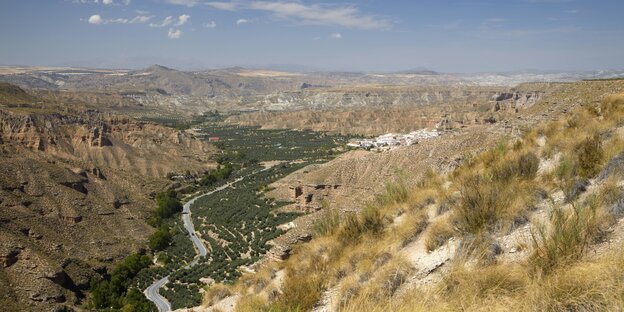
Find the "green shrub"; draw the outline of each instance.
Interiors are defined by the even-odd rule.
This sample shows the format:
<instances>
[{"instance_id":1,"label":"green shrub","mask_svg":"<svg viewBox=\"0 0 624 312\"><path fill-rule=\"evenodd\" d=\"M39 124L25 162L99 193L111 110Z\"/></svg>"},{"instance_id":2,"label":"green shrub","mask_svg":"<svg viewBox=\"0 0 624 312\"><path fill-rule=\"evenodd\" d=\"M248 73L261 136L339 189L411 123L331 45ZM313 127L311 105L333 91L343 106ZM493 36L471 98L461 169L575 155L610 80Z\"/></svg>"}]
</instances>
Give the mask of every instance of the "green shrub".
<instances>
[{"instance_id":1,"label":"green shrub","mask_svg":"<svg viewBox=\"0 0 624 312\"><path fill-rule=\"evenodd\" d=\"M132 279L143 269L148 267L151 263L151 259L148 255L136 254L129 256L112 271L110 280L95 280L91 282L90 289L91 296L89 305L98 309L113 308L118 309L122 308L124 304L129 304L133 305L138 309L145 306L146 303L139 298L140 293L132 292L126 293ZM135 310L139 312L144 310Z\"/></svg>"},{"instance_id":2,"label":"green shrub","mask_svg":"<svg viewBox=\"0 0 624 312\"><path fill-rule=\"evenodd\" d=\"M162 224L159 229L155 233L150 236L149 241L149 247L155 251L159 251L164 249L169 246L172 240L172 236L168 227Z\"/></svg>"},{"instance_id":3,"label":"green shrub","mask_svg":"<svg viewBox=\"0 0 624 312\"><path fill-rule=\"evenodd\" d=\"M200 185L205 186L211 186L216 183L224 180L230 177L234 171L233 165L229 162L224 162L222 167L221 162L216 169L211 171L203 177L200 181Z\"/></svg>"},{"instance_id":4,"label":"green shrub","mask_svg":"<svg viewBox=\"0 0 624 312\"><path fill-rule=\"evenodd\" d=\"M165 219L170 217L177 213L182 211L182 205L177 197L177 193L173 190L169 190L169 191L158 193L156 197L157 205L155 215L161 219Z\"/></svg>"},{"instance_id":5,"label":"green shrub","mask_svg":"<svg viewBox=\"0 0 624 312\"><path fill-rule=\"evenodd\" d=\"M154 304L147 299L139 289L135 288L131 288L126 294L123 299L123 303L122 312L150 312L155 310Z\"/></svg>"}]
</instances>

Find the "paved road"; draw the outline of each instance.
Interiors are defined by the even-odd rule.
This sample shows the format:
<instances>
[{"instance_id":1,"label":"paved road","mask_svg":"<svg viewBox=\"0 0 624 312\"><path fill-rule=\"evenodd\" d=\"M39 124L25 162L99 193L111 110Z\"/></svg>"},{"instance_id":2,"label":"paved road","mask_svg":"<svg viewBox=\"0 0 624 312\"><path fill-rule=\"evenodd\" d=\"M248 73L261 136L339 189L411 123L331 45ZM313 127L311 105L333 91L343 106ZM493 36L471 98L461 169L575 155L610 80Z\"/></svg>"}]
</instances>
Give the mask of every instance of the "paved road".
<instances>
[{"instance_id":1,"label":"paved road","mask_svg":"<svg viewBox=\"0 0 624 312\"><path fill-rule=\"evenodd\" d=\"M163 297L159 294L159 290L162 286L168 282L168 276L167 276L157 281L148 287L144 292L144 293L149 300L155 303L159 311L163 312L167 311L171 311L171 307L167 299Z\"/></svg>"},{"instance_id":2,"label":"paved road","mask_svg":"<svg viewBox=\"0 0 624 312\"><path fill-rule=\"evenodd\" d=\"M207 249L201 240L197 237L194 229L194 225L191 219L191 212L190 207L196 200L204 196L207 196L223 190L244 179L244 177L241 177L235 180L206 193L194 197L183 205L183 211L182 218L185 228L188 232L190 237L198 252L199 257L204 257L207 253ZM159 312L166 312L171 311L171 306L167 300L159 294L160 288L168 282L169 275L151 284L144 292L148 300L154 302L157 307ZM197 264L199 258L195 258L187 267Z\"/></svg>"},{"instance_id":3,"label":"paved road","mask_svg":"<svg viewBox=\"0 0 624 312\"><path fill-rule=\"evenodd\" d=\"M193 203L198 199L202 197L210 195L225 189L240 181L245 178L241 177L233 181L217 188L211 191L197 196L193 198L187 202L183 205L183 212L182 217L184 225L189 234L191 239L198 251L200 257L204 257L207 253L207 249L203 243L195 234L194 225L191 219L191 213L190 208Z\"/></svg>"}]
</instances>

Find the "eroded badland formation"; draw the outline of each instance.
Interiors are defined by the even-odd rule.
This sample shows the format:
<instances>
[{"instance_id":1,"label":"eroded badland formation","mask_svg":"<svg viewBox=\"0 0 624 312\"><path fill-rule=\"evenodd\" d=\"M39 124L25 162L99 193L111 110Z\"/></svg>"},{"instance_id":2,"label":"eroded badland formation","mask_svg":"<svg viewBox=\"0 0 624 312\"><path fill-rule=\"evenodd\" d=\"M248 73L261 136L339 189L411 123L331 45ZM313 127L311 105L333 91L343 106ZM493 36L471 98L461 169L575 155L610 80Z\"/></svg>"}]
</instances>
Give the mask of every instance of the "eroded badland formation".
<instances>
[{"instance_id":1,"label":"eroded badland formation","mask_svg":"<svg viewBox=\"0 0 624 312\"><path fill-rule=\"evenodd\" d=\"M622 309L623 226L624 79L582 80L578 78L610 78L593 74L523 75L452 75L429 72L382 74L336 73L292 73L237 68L186 73L156 65L143 70L132 71L61 68L0 67L0 187L0 304L8 310L52 311L94 309L105 305L126 309L137 308L129 296L133 287L140 291L166 275L170 281L159 289L173 309L188 308L193 311L336 311L493 310L497 309L591 311ZM349 140L392 133L407 133L422 129L436 130L439 135L402 146L374 151L347 148ZM121 275L113 269L134 253L150 259L126 275L120 290L103 289ZM183 201L213 191L191 206L192 212L154 213L170 199ZM207 256L196 258L197 245L188 240L194 236L207 248ZM195 231L189 236L181 219L188 214ZM157 307L140 299L148 311ZM108 290L112 295L102 300L99 296Z\"/></svg>"}]
</instances>

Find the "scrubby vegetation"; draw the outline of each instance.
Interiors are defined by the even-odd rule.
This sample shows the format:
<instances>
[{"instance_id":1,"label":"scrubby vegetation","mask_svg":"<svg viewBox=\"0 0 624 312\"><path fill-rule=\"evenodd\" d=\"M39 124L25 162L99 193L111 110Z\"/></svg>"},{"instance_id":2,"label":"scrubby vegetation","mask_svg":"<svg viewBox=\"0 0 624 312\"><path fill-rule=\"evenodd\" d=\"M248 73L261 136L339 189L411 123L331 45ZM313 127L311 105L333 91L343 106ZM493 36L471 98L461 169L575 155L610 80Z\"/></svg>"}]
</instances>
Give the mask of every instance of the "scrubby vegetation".
<instances>
[{"instance_id":1,"label":"scrubby vegetation","mask_svg":"<svg viewBox=\"0 0 624 312\"><path fill-rule=\"evenodd\" d=\"M144 284L140 281L147 281L146 276L152 263L152 257L146 254L136 254L128 257L113 270L110 277L106 276L101 280L96 280L91 283L90 290L90 298L88 306L95 309L121 309L125 311L153 311L156 307L144 297L142 291ZM153 217L148 221L158 229L149 237L148 245L153 253L169 248L173 242L181 240L179 235L173 235L174 230L171 226L174 222L173 217L182 210L182 206L175 191L172 190L156 194L156 207ZM170 261L168 256L164 255L165 262Z\"/></svg>"},{"instance_id":2,"label":"scrubby vegetation","mask_svg":"<svg viewBox=\"0 0 624 312\"><path fill-rule=\"evenodd\" d=\"M151 259L148 255L142 254L135 254L125 258L123 262L117 265L108 278L103 280L95 281L91 282L91 295L88 306L91 309L120 309L124 311L146 312L155 310L155 306L145 298L141 291L131 286L132 279L143 269L147 268L151 263Z\"/></svg>"},{"instance_id":3,"label":"scrubby vegetation","mask_svg":"<svg viewBox=\"0 0 624 312\"><path fill-rule=\"evenodd\" d=\"M163 192L156 194L156 200L157 206L155 210L154 215L149 221L152 226L158 227L162 223L164 219L168 219L172 217L177 213L182 212L182 205L179 200L177 192L173 190Z\"/></svg>"},{"instance_id":4,"label":"scrubby vegetation","mask_svg":"<svg viewBox=\"0 0 624 312\"><path fill-rule=\"evenodd\" d=\"M234 171L234 167L231 163L224 160L220 158L219 163L217 168L208 172L207 174L203 176L199 183L200 185L205 186L212 186L217 183L221 182L227 179L231 176Z\"/></svg>"},{"instance_id":5,"label":"scrubby vegetation","mask_svg":"<svg viewBox=\"0 0 624 312\"><path fill-rule=\"evenodd\" d=\"M215 122L222 121L228 116L216 110L206 112L200 115L193 116L192 118L187 118L179 116L147 116L140 119L142 120L157 123L162 125L180 130L186 130L191 128L202 124L208 122Z\"/></svg>"},{"instance_id":6,"label":"scrubby vegetation","mask_svg":"<svg viewBox=\"0 0 624 312\"><path fill-rule=\"evenodd\" d=\"M171 243L172 237L170 230L166 225L161 225L159 229L149 238L149 246L152 250L157 251L163 250Z\"/></svg>"},{"instance_id":7,"label":"scrubby vegetation","mask_svg":"<svg viewBox=\"0 0 624 312\"><path fill-rule=\"evenodd\" d=\"M621 131L624 124L624 94L607 98L602 103L588 100L571 112L566 119L544 123L527 132L519 139L508 138L486 152L466 158L463 164L445 178L430 174L415 190L404 190L401 185L388 186L387 191L360 213L336 215L328 210L315 225L316 237L311 243L299 246L289 260L277 266L286 273L281 292L270 296L244 286L237 310L242 311L308 311L327 294L337 294L329 305L341 311L458 311L505 310L532 311L615 311L624 307L624 274L621 269L624 258L616 245L607 253L610 230L624 214L621 176L616 168L624 149ZM445 246L452 257L423 272L410 261L410 251L418 249L421 243L426 252L434 252ZM500 239L523 232L527 235L513 246L501 246ZM442 272L433 277L434 283L403 285L432 272ZM601 248L601 254L588 253L593 248Z\"/></svg>"}]
</instances>

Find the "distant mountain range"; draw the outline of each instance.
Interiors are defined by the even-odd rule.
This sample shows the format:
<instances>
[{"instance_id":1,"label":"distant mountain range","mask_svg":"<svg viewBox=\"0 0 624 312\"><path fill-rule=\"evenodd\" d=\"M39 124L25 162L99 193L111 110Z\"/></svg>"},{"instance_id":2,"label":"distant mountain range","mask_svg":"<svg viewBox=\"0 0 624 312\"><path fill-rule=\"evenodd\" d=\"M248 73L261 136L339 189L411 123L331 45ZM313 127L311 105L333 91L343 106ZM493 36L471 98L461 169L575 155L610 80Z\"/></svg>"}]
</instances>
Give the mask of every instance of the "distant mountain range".
<instances>
[{"instance_id":1,"label":"distant mountain range","mask_svg":"<svg viewBox=\"0 0 624 312\"><path fill-rule=\"evenodd\" d=\"M457 85L511 86L527 82L569 82L590 79L608 79L624 77L624 70L582 71L522 71L499 73L477 73L459 74L440 73L424 68L416 68L408 70L388 73L338 72L313 72L267 69L254 69L239 67L193 71L182 71L159 65L152 65L143 69L136 70L30 67L0 67L0 81L8 82L27 89L96 91L121 92L141 91L158 89L164 91L168 94L227 99L271 94L276 92L293 91L313 87L335 87L372 84L385 85L416 85L420 86Z\"/></svg>"}]
</instances>

